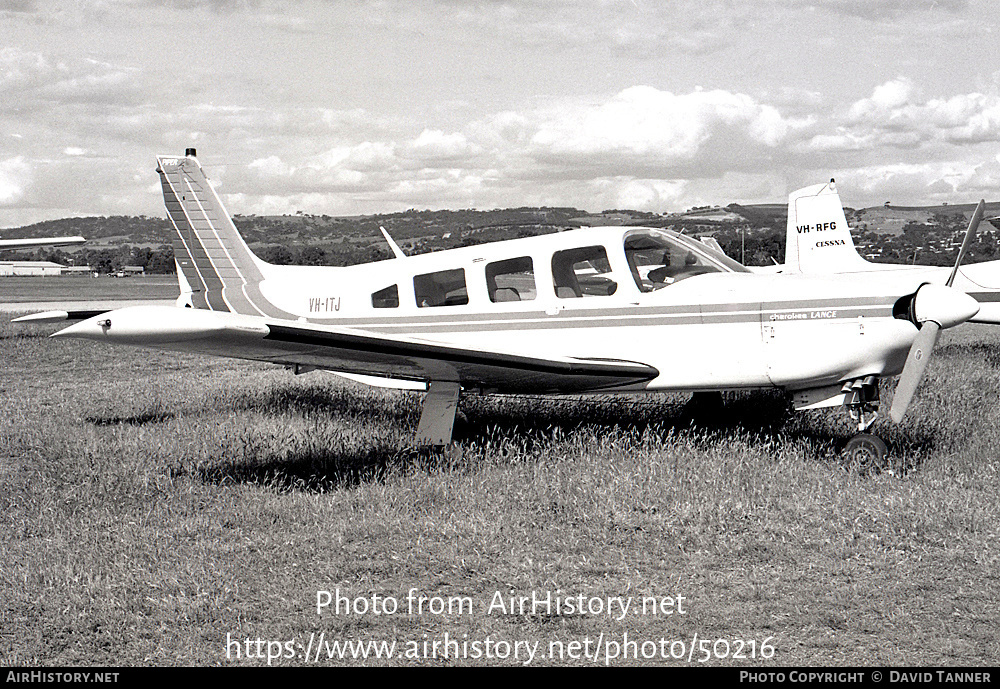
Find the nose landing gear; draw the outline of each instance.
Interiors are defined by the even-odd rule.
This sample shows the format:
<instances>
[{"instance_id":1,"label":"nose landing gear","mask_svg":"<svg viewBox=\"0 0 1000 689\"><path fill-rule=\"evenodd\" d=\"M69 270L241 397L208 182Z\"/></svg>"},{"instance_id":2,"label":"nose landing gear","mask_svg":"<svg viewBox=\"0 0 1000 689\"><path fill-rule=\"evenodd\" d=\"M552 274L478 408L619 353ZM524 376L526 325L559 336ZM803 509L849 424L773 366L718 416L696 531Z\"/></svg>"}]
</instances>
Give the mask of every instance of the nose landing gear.
<instances>
[{"instance_id":1,"label":"nose landing gear","mask_svg":"<svg viewBox=\"0 0 1000 689\"><path fill-rule=\"evenodd\" d=\"M877 418L879 405L879 388L877 376L869 376L845 383L841 391L845 394L844 404L852 420L857 423L859 433L865 433Z\"/></svg>"},{"instance_id":2,"label":"nose landing gear","mask_svg":"<svg viewBox=\"0 0 1000 689\"><path fill-rule=\"evenodd\" d=\"M856 468L859 473L864 474L884 468L888 451L886 443L878 437L866 432L878 417L879 397L879 383L877 375L844 383L842 391L845 395L844 405L853 421L857 423L858 433L845 445L844 454L852 468Z\"/></svg>"}]
</instances>

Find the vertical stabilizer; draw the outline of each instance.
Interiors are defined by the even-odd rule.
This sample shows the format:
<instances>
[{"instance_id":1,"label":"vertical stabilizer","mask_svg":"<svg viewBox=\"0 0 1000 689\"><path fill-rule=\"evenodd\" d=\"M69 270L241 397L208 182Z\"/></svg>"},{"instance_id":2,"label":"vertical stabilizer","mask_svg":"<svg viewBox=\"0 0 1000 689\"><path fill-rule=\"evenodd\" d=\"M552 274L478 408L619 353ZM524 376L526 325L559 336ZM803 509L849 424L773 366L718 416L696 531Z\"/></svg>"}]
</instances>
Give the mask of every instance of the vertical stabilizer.
<instances>
[{"instance_id":1,"label":"vertical stabilizer","mask_svg":"<svg viewBox=\"0 0 1000 689\"><path fill-rule=\"evenodd\" d=\"M193 307L218 311L228 311L249 315L272 315L273 308L261 295L259 288L271 266L255 256L240 235L197 160L193 149L188 149L186 156L158 156L157 161L167 213L176 231L174 242L175 256L182 293L181 300Z\"/></svg>"},{"instance_id":2,"label":"vertical stabilizer","mask_svg":"<svg viewBox=\"0 0 1000 689\"><path fill-rule=\"evenodd\" d=\"M821 274L864 271L871 269L871 265L858 254L833 180L826 184L816 185L795 191L789 196L786 241L785 272L795 272Z\"/></svg>"}]
</instances>

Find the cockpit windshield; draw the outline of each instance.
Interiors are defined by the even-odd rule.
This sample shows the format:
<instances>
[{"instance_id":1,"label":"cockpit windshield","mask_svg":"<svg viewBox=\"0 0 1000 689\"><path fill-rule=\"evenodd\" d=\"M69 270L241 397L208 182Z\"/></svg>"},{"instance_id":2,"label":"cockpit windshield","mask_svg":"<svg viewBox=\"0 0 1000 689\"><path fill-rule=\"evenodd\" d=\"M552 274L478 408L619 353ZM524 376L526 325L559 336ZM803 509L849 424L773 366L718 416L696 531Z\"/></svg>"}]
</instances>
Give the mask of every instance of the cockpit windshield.
<instances>
[{"instance_id":1,"label":"cockpit windshield","mask_svg":"<svg viewBox=\"0 0 1000 689\"><path fill-rule=\"evenodd\" d=\"M671 232L652 229L642 229L627 233L624 240L625 255L634 280L641 292L651 292L692 276L714 272L748 272L745 267L687 237Z\"/></svg>"}]
</instances>

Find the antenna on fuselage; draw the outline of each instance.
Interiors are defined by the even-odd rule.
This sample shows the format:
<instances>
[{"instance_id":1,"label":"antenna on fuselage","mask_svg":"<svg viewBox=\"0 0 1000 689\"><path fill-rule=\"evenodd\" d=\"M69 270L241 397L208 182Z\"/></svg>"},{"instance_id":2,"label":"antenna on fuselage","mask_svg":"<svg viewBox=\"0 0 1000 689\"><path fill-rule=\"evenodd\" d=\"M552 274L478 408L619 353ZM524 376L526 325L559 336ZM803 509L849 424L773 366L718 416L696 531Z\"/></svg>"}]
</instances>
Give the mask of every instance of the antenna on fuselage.
<instances>
[{"instance_id":1,"label":"antenna on fuselage","mask_svg":"<svg viewBox=\"0 0 1000 689\"><path fill-rule=\"evenodd\" d=\"M395 242L384 227L380 225L380 229L391 249L394 255L394 257L399 259L406 258L406 254L401 249Z\"/></svg>"}]
</instances>

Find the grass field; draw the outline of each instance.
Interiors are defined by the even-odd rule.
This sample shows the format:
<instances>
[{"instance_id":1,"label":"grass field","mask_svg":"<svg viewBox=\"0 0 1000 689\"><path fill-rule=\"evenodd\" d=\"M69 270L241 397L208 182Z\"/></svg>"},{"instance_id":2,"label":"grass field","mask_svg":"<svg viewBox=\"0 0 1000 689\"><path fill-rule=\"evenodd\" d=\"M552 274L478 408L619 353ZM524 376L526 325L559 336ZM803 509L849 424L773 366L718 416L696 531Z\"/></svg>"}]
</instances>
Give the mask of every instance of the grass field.
<instances>
[{"instance_id":1,"label":"grass field","mask_svg":"<svg viewBox=\"0 0 1000 689\"><path fill-rule=\"evenodd\" d=\"M722 418L691 418L680 395L553 401L496 397L464 399L460 451L446 457L419 456L408 448L418 415L419 396L356 387L316 372L302 377L262 365L47 339L56 326L16 327L0 324L0 617L0 662L10 665L238 665L287 664L313 663L322 633L319 664L591 664L570 653L628 641L608 664L686 665L711 655L708 665L995 665L1000 654L997 602L1000 598L999 332L979 325L946 331L904 425L875 424L894 450L894 470L864 477L844 466L836 451L851 433L840 412L788 413L784 399L768 394L729 396ZM600 612L490 609L498 594L605 601ZM396 641L395 658L340 659L334 642ZM317 591L337 591L351 600L354 613L317 612ZM628 615L606 614L608 597L633 598ZM372 597L398 604L394 614L373 614ZM644 597L663 606L640 610Z\"/></svg>"},{"instance_id":2,"label":"grass field","mask_svg":"<svg viewBox=\"0 0 1000 689\"><path fill-rule=\"evenodd\" d=\"M175 299L179 293L177 275L152 275L140 277L118 278L106 276L98 277L16 277L0 276L0 303L36 302L41 301L74 301L124 299Z\"/></svg>"}]
</instances>

